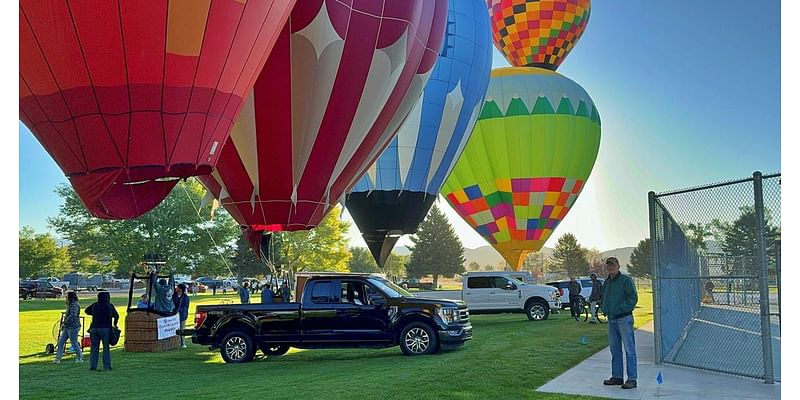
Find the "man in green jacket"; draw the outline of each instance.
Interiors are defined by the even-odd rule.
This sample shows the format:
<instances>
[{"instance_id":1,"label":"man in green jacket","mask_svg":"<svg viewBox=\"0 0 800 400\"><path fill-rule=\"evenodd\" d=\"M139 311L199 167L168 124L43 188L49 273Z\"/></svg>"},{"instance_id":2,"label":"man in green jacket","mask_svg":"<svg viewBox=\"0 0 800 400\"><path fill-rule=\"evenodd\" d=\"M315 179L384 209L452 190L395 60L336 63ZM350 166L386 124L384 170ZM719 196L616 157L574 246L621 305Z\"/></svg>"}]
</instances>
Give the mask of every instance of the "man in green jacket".
<instances>
[{"instance_id":1,"label":"man in green jacket","mask_svg":"<svg viewBox=\"0 0 800 400\"><path fill-rule=\"evenodd\" d=\"M603 381L605 385L622 385L623 389L637 388L637 363L632 313L638 301L638 297L633 280L627 275L621 274L619 262L616 257L609 257L606 261L606 265L609 275L603 285L602 308L608 318L609 345L612 356L612 378ZM623 344L625 353L625 363L627 367L627 381L623 382Z\"/></svg>"}]
</instances>

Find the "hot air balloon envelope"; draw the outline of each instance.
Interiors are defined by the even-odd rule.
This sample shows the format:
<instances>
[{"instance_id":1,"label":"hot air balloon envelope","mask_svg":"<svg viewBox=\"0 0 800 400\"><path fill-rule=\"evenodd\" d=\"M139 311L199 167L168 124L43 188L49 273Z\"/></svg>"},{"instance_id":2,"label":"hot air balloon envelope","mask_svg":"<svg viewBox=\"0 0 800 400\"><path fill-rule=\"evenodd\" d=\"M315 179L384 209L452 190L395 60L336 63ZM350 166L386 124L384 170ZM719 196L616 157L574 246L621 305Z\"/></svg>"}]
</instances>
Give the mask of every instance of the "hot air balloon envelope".
<instances>
[{"instance_id":1,"label":"hot air balloon envelope","mask_svg":"<svg viewBox=\"0 0 800 400\"><path fill-rule=\"evenodd\" d=\"M488 83L491 66L491 42L488 14L482 0L449 1L447 32L435 67L421 98L409 115L394 140L348 195L346 205L378 264L382 267L400 235L414 233L427 214L441 187L468 139L480 111Z\"/></svg>"},{"instance_id":2,"label":"hot air balloon envelope","mask_svg":"<svg viewBox=\"0 0 800 400\"><path fill-rule=\"evenodd\" d=\"M294 4L294 0L284 1L187 0L107 1L21 0L19 8L20 28L20 56L19 93L20 117L60 167L89 211L99 218L124 219L140 216L160 203L180 178L210 173L248 91L265 61Z\"/></svg>"},{"instance_id":3,"label":"hot air balloon envelope","mask_svg":"<svg viewBox=\"0 0 800 400\"><path fill-rule=\"evenodd\" d=\"M497 48L513 66L533 66L555 70L562 62L578 41L585 30L590 15L591 7L591 0L544 0L540 1L518 0L487 0L491 19L494 43Z\"/></svg>"},{"instance_id":4,"label":"hot air balloon envelope","mask_svg":"<svg viewBox=\"0 0 800 400\"><path fill-rule=\"evenodd\" d=\"M298 3L260 75L213 173L200 180L220 201L237 222L256 231L304 230L316 226L335 203L339 202L393 138L418 98L434 66L446 23L446 1L412 0L357 0L345 2L334 0L309 0Z\"/></svg>"},{"instance_id":5,"label":"hot air balloon envelope","mask_svg":"<svg viewBox=\"0 0 800 400\"><path fill-rule=\"evenodd\" d=\"M589 177L598 152L600 140L600 118L594 103L584 89L568 78L546 69L512 67L493 70L484 106L470 140L441 192L457 213L491 244L515 269L519 270L526 255L541 248L574 204Z\"/></svg>"}]
</instances>

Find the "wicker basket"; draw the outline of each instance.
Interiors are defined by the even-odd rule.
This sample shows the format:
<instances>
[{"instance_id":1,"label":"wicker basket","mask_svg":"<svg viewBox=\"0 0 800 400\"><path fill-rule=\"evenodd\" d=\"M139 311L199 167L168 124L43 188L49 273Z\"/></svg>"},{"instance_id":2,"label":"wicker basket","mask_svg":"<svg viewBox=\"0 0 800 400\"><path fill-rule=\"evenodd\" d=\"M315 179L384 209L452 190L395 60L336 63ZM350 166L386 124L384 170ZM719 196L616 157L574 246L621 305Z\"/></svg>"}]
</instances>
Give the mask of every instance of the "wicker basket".
<instances>
[{"instance_id":1,"label":"wicker basket","mask_svg":"<svg viewBox=\"0 0 800 400\"><path fill-rule=\"evenodd\" d=\"M124 338L124 348L126 352L160 352L174 349L180 347L180 337L176 336L165 339L158 340L157 319L162 317L157 314L145 312L130 312L126 315Z\"/></svg>"}]
</instances>

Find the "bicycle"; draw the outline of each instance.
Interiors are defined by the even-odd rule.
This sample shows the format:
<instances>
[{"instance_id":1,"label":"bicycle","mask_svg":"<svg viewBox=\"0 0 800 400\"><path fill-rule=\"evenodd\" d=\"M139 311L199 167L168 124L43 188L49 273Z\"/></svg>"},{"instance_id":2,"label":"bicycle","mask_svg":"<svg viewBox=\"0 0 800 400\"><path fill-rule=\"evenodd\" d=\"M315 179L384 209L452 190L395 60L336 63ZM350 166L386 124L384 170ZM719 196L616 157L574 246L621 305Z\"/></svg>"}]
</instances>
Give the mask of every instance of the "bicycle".
<instances>
[{"instance_id":1,"label":"bicycle","mask_svg":"<svg viewBox=\"0 0 800 400\"><path fill-rule=\"evenodd\" d=\"M580 311L579 315L583 315L583 321L586 322L591 318L591 314L590 309L591 309L590 304L585 298L581 297L580 304ZM597 323L604 323L607 321L607 317L603 311L601 306L601 302L598 301L595 307L597 315Z\"/></svg>"}]
</instances>

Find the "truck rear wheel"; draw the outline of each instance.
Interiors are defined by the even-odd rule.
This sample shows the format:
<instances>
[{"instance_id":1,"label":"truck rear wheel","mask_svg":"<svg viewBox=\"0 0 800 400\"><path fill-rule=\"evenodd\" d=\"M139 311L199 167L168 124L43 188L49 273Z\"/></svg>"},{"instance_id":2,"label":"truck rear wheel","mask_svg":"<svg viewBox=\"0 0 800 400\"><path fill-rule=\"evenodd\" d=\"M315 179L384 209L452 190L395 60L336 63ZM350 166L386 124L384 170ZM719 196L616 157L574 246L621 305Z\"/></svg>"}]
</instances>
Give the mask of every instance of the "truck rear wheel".
<instances>
[{"instance_id":1,"label":"truck rear wheel","mask_svg":"<svg viewBox=\"0 0 800 400\"><path fill-rule=\"evenodd\" d=\"M280 356L286 354L291 346L285 345L276 345L262 344L261 349L264 354L268 356Z\"/></svg>"},{"instance_id":2,"label":"truck rear wheel","mask_svg":"<svg viewBox=\"0 0 800 400\"><path fill-rule=\"evenodd\" d=\"M255 347L252 338L248 333L238 330L234 330L225 335L221 342L220 351L223 360L228 363L243 363L252 361L255 354Z\"/></svg>"},{"instance_id":3,"label":"truck rear wheel","mask_svg":"<svg viewBox=\"0 0 800 400\"><path fill-rule=\"evenodd\" d=\"M438 345L438 339L433 329L427 324L420 322L412 322L405 327L401 333L400 338L400 346L404 355L409 356L425 355L434 353L437 349Z\"/></svg>"},{"instance_id":4,"label":"truck rear wheel","mask_svg":"<svg viewBox=\"0 0 800 400\"><path fill-rule=\"evenodd\" d=\"M550 310L548 304L543 301L539 300L532 300L526 304L525 312L529 320L533 321L544 320L548 318Z\"/></svg>"}]
</instances>

